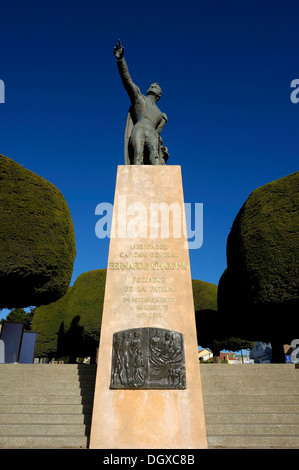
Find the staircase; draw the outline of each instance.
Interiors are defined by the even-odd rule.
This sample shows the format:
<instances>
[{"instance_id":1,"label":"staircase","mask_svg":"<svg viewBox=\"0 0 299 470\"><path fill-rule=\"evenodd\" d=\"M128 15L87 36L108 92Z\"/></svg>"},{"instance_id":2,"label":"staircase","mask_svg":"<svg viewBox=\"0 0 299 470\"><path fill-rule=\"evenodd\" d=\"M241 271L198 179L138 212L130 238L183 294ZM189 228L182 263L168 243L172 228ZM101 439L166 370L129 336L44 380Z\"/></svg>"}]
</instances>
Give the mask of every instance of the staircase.
<instances>
[{"instance_id":1,"label":"staircase","mask_svg":"<svg viewBox=\"0 0 299 470\"><path fill-rule=\"evenodd\" d=\"M262 364L231 365L227 364L201 364L200 369L202 384L208 443L209 448L299 448L299 370L294 365ZM60 449L65 448L88 448L96 370L96 365L36 364L0 364L0 449L25 448Z\"/></svg>"},{"instance_id":2,"label":"staircase","mask_svg":"<svg viewBox=\"0 0 299 470\"><path fill-rule=\"evenodd\" d=\"M77 448L88 448L96 369L96 365L76 364L0 364L0 448L4 449L23 448Z\"/></svg>"},{"instance_id":3,"label":"staircase","mask_svg":"<svg viewBox=\"0 0 299 470\"><path fill-rule=\"evenodd\" d=\"M202 382L208 444L208 448L299 448L299 369L296 369L294 364L201 364L200 368Z\"/></svg>"}]
</instances>

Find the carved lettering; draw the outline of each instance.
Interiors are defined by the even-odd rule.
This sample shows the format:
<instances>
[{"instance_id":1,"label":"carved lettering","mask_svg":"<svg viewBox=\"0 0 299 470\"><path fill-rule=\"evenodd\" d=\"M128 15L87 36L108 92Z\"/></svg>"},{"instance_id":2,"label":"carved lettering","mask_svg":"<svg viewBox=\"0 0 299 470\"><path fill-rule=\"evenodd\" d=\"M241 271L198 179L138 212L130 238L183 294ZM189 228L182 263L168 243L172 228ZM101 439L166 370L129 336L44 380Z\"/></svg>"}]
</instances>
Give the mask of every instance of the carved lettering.
<instances>
[{"instance_id":1,"label":"carved lettering","mask_svg":"<svg viewBox=\"0 0 299 470\"><path fill-rule=\"evenodd\" d=\"M113 270L150 270L148 269L157 270L188 270L188 262L164 262L142 263L133 263L113 262L108 263L108 269Z\"/></svg>"},{"instance_id":2,"label":"carved lettering","mask_svg":"<svg viewBox=\"0 0 299 470\"><path fill-rule=\"evenodd\" d=\"M164 277L153 277L147 278L133 277L133 282L136 283L151 283L149 284L157 283L161 284L166 282L166 278Z\"/></svg>"},{"instance_id":3,"label":"carved lettering","mask_svg":"<svg viewBox=\"0 0 299 470\"><path fill-rule=\"evenodd\" d=\"M171 287L165 286L151 286L150 288L150 292L173 292L173 289Z\"/></svg>"}]
</instances>

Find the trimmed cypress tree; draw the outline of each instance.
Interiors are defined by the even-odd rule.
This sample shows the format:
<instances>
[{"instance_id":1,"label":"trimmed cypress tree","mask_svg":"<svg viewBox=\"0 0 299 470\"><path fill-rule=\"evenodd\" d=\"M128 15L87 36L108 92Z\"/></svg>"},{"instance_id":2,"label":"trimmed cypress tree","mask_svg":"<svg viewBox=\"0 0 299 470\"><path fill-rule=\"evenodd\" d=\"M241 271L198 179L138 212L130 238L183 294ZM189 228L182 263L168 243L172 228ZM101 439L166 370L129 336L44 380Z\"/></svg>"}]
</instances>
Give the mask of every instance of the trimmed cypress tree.
<instances>
[{"instance_id":1,"label":"trimmed cypress tree","mask_svg":"<svg viewBox=\"0 0 299 470\"><path fill-rule=\"evenodd\" d=\"M217 286L218 285L199 280L192 280L193 293L194 305L195 311L200 311L208 309L217 310Z\"/></svg>"},{"instance_id":2,"label":"trimmed cypress tree","mask_svg":"<svg viewBox=\"0 0 299 470\"><path fill-rule=\"evenodd\" d=\"M41 305L55 301L65 294L70 284L76 252L74 229L68 206L62 194L54 185L5 156L0 155L0 308L11 308Z\"/></svg>"},{"instance_id":3,"label":"trimmed cypress tree","mask_svg":"<svg viewBox=\"0 0 299 470\"><path fill-rule=\"evenodd\" d=\"M65 296L51 304L38 307L35 312L32 323L32 330L38 332L36 355L40 357L47 357L66 358L71 362L75 362L77 357L90 357L94 360L100 337L106 275L106 270L94 270L82 274L77 278L73 286L69 288Z\"/></svg>"},{"instance_id":4,"label":"trimmed cypress tree","mask_svg":"<svg viewBox=\"0 0 299 470\"><path fill-rule=\"evenodd\" d=\"M236 216L227 241L227 268L220 279L218 289L218 310L223 314L243 316L243 321L231 323L231 334L259 341L271 341L272 345L290 343L294 338L294 334L298 329L299 283L299 171L259 188L252 192Z\"/></svg>"}]
</instances>

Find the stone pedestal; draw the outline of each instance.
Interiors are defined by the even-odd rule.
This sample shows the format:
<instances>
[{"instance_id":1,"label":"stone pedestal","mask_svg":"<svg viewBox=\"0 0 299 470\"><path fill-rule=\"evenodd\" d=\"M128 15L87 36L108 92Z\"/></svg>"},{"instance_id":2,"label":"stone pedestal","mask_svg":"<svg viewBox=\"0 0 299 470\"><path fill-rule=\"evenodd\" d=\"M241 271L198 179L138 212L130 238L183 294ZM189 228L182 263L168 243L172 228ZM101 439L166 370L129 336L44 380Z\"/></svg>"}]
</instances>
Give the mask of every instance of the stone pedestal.
<instances>
[{"instance_id":1,"label":"stone pedestal","mask_svg":"<svg viewBox=\"0 0 299 470\"><path fill-rule=\"evenodd\" d=\"M207 448L201 381L199 366L189 255L185 227L184 202L180 166L118 166L113 219L108 262L102 326L98 358L98 363L90 443L90 449L168 449ZM143 344L134 349L132 343L136 333L141 333ZM118 355L126 340L126 351ZM154 336L157 330L159 339L156 343ZM166 350L166 339L172 345ZM162 377L163 368L166 368L166 376ZM152 352L155 342L157 354ZM148 376L155 373L153 381ZM172 363L167 365L170 355ZM120 346L116 345L120 337ZM138 361L138 353L142 360Z\"/></svg>"}]
</instances>

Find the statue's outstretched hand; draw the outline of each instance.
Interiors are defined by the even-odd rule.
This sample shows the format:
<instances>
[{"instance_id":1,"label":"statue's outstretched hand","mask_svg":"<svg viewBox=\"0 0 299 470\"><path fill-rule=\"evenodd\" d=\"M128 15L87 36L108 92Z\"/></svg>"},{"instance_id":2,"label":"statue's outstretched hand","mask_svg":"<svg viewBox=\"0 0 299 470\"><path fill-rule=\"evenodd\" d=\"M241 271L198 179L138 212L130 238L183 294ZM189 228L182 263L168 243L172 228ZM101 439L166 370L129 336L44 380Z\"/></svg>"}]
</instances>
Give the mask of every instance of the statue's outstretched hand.
<instances>
[{"instance_id":1,"label":"statue's outstretched hand","mask_svg":"<svg viewBox=\"0 0 299 470\"><path fill-rule=\"evenodd\" d=\"M124 54L124 48L121 43L120 39L119 38L118 43L114 48L114 54L115 56L118 60L123 58Z\"/></svg>"}]
</instances>

